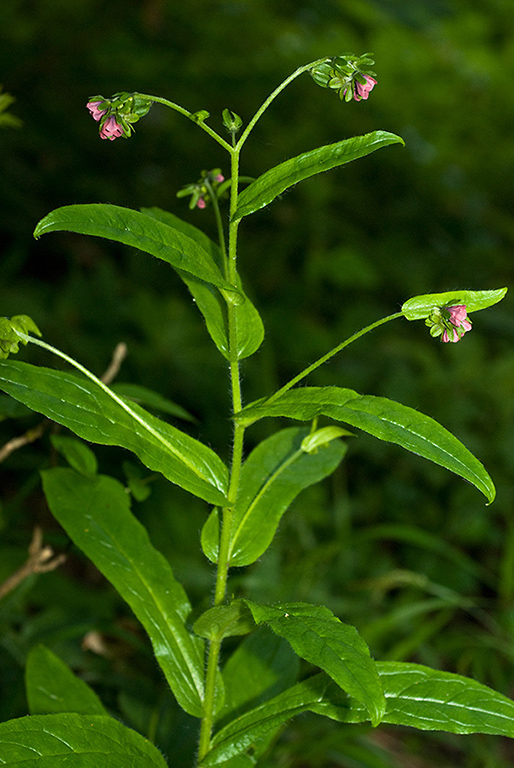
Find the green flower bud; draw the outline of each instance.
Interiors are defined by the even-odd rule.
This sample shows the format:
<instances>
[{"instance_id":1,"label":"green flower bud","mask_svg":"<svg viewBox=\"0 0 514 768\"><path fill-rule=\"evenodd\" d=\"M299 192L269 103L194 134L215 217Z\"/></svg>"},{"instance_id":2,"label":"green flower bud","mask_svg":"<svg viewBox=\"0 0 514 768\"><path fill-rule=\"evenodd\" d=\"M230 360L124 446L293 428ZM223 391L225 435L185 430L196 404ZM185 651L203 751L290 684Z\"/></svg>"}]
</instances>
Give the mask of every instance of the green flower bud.
<instances>
[{"instance_id":1,"label":"green flower bud","mask_svg":"<svg viewBox=\"0 0 514 768\"><path fill-rule=\"evenodd\" d=\"M224 126L228 132L235 136L239 131L242 126L243 122L240 116L228 109L224 109L222 114Z\"/></svg>"}]
</instances>

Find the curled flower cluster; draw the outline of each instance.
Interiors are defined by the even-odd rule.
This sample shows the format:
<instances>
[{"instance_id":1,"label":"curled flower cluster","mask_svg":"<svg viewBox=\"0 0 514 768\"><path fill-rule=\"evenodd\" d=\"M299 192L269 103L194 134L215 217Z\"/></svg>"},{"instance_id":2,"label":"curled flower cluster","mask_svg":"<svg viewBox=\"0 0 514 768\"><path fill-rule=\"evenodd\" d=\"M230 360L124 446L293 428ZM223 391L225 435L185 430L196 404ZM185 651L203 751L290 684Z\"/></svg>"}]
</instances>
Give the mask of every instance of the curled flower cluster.
<instances>
[{"instance_id":1,"label":"curled flower cluster","mask_svg":"<svg viewBox=\"0 0 514 768\"><path fill-rule=\"evenodd\" d=\"M115 94L111 99L106 99L102 96L91 97L86 106L94 120L100 123L99 132L102 139L114 140L119 137L129 138L133 130L133 124L148 112L152 102L147 98L135 93L131 94L124 92Z\"/></svg>"},{"instance_id":2,"label":"curled flower cluster","mask_svg":"<svg viewBox=\"0 0 514 768\"><path fill-rule=\"evenodd\" d=\"M177 192L177 198L192 196L189 205L190 210L196 208L205 209L214 194L218 199L224 190L218 187L226 180L218 167L210 171L202 171L200 179L195 183L187 185Z\"/></svg>"},{"instance_id":3,"label":"curled flower cluster","mask_svg":"<svg viewBox=\"0 0 514 768\"><path fill-rule=\"evenodd\" d=\"M459 341L466 332L472 330L472 324L467 315L467 309L465 304L435 308L425 322L430 329L430 334L435 337L440 336L442 341L455 343Z\"/></svg>"},{"instance_id":4,"label":"curled flower cluster","mask_svg":"<svg viewBox=\"0 0 514 768\"><path fill-rule=\"evenodd\" d=\"M374 72L369 69L374 63L369 54L365 54L359 57L351 53L347 53L326 60L316 65L310 70L310 74L318 85L336 90L342 100L349 101L353 98L355 101L367 100L371 91L377 83Z\"/></svg>"}]
</instances>

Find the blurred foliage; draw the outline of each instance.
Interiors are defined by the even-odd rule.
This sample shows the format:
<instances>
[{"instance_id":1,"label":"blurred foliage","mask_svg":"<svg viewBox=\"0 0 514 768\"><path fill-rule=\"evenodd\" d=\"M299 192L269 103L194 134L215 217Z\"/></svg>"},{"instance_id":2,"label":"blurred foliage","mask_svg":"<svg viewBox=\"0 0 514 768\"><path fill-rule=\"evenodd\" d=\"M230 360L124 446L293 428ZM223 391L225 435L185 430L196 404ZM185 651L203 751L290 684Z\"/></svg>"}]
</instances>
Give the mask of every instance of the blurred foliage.
<instances>
[{"instance_id":1,"label":"blurred foliage","mask_svg":"<svg viewBox=\"0 0 514 768\"><path fill-rule=\"evenodd\" d=\"M129 141L102 142L84 104L92 94L135 90L165 96L194 111L205 108L220 131L225 107L248 119L273 88L300 64L345 51L374 51L379 82L368 102L345 104L304 76L283 93L260 122L244 154L242 173L253 176L305 150L378 128L404 137L407 149L391 148L303 183L242 224L241 272L268 328L264 347L243 366L247 400L261 396L357 329L395 310L412 294L464 288L495 288L511 284L514 218L511 212L514 98L505 84L514 64L514 7L500 0L322 0L134 0L11 0L0 4L0 83L17 100L8 112L23 121L21 131L0 125L0 289L1 315L30 314L49 341L101 374L119 340L130 349L119 377L158 390L197 416L200 425L191 431L227 457L229 436L227 378L223 360L212 346L186 290L163 264L104 241L65 234L32 240L36 222L57 205L104 201L133 207L158 205L216 234L208 211L190 210L174 195L206 168L227 166L224 153L199 130L170 111L155 105ZM432 416L454 432L486 465L498 487L498 501L486 509L479 493L437 467L365 436L351 438L348 459L327 484L306 490L286 516L273 546L254 567L234 572L233 588L253 599L320 601L361 630L377 658L411 660L467 674L513 697L514 561L513 487L514 451L514 311L510 295L498 306L476 316L472 333L459 345L440 345L419 324L399 322L376 332L312 375L310 384L336 384L399 400ZM153 663L148 641L123 603L51 520L40 491L38 470L57 460L46 430L42 438L7 457L2 470L0 582L21 565L36 522L56 551L70 551L64 568L29 580L0 602L0 719L26 714L22 669L30 646L42 641L93 685L111 711L153 738L176 765L188 765L195 748L196 724L176 710ZM412 765L506 766L513 763L513 746L493 737L453 737L396 729L346 728L308 716L292 724L276 744L269 765L362 767ZM158 478L148 478L151 495L134 507L201 611L208 603L213 573L199 553L199 532L207 513L204 505ZM3 400L0 445L39 423L39 419ZM124 479L120 452L97 449L101 470ZM23 358L53 366L41 349L22 351ZM266 422L251 429L255 441L276 426Z\"/></svg>"}]
</instances>

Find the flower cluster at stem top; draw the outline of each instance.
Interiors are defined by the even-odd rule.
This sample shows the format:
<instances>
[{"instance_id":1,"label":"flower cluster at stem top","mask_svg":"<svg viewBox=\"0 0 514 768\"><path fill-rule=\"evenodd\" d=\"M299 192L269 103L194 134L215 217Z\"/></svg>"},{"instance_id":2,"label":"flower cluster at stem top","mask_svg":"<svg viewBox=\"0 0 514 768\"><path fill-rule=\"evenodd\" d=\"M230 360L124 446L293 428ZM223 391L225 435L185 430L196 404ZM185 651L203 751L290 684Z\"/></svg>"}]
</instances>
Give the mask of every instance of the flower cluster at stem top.
<instances>
[{"instance_id":1,"label":"flower cluster at stem top","mask_svg":"<svg viewBox=\"0 0 514 768\"><path fill-rule=\"evenodd\" d=\"M136 93L119 92L111 98L107 99L100 95L91 97L86 105L93 119L100 123L99 130L101 139L113 140L119 137L129 138L134 129L132 125L149 112L152 102Z\"/></svg>"},{"instance_id":2,"label":"flower cluster at stem top","mask_svg":"<svg viewBox=\"0 0 514 768\"><path fill-rule=\"evenodd\" d=\"M467 315L467 309L465 304L436 308L433 311L425 321L426 325L430 328L430 334L434 337L440 336L442 342L458 342L466 332L472 330L472 324Z\"/></svg>"},{"instance_id":3,"label":"flower cluster at stem top","mask_svg":"<svg viewBox=\"0 0 514 768\"><path fill-rule=\"evenodd\" d=\"M342 100L351 101L352 97L355 101L367 100L371 91L377 83L376 73L368 68L374 64L373 59L369 58L371 54L367 53L359 57L352 53L346 53L332 58L314 66L309 72L318 85L336 90Z\"/></svg>"}]
</instances>

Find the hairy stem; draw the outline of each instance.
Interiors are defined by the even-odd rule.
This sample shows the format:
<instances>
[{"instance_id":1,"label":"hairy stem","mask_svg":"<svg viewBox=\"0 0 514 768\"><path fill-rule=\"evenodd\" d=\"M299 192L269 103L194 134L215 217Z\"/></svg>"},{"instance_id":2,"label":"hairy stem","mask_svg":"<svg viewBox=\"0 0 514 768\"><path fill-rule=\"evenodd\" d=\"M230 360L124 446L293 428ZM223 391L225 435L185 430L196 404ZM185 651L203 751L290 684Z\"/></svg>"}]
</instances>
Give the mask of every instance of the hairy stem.
<instances>
[{"instance_id":1,"label":"hairy stem","mask_svg":"<svg viewBox=\"0 0 514 768\"><path fill-rule=\"evenodd\" d=\"M307 367L288 382L267 399L265 401L266 404L273 402L316 369L329 360L353 342L367 333L380 326L394 319L404 316L403 312L398 312L381 319L367 326L354 334Z\"/></svg>"},{"instance_id":2,"label":"hairy stem","mask_svg":"<svg viewBox=\"0 0 514 768\"><path fill-rule=\"evenodd\" d=\"M270 95L263 103L252 118L241 135L237 143L236 148L240 150L257 122L265 111L279 94L295 79L302 73L327 60L327 57L324 58L300 67L281 83Z\"/></svg>"},{"instance_id":3,"label":"hairy stem","mask_svg":"<svg viewBox=\"0 0 514 768\"><path fill-rule=\"evenodd\" d=\"M195 119L194 113L167 99L147 94L137 93L136 95L150 100L153 102L162 104L180 113L194 122L218 143L230 152L232 149L231 145L226 141L215 131L202 120Z\"/></svg>"},{"instance_id":4,"label":"hairy stem","mask_svg":"<svg viewBox=\"0 0 514 768\"><path fill-rule=\"evenodd\" d=\"M229 553L233 516L233 508L237 498L242 464L245 428L234 423L231 470L227 506L222 510L222 514L214 602L215 606L225 601L229 566ZM215 701L216 675L221 645L221 641L211 641L209 646L205 684L204 715L201 725L198 754L199 762L203 759L209 748L215 713ZM237 309L230 302L227 306L229 353L229 366L232 406L233 413L237 413L242 407L242 397L237 342ZM232 285L237 286L237 242L238 222L232 221L229 226L228 253L225 260L227 268L227 279ZM239 149L233 148L231 152L231 177L232 181L230 207L231 214L235 211L237 204L239 169Z\"/></svg>"}]
</instances>

